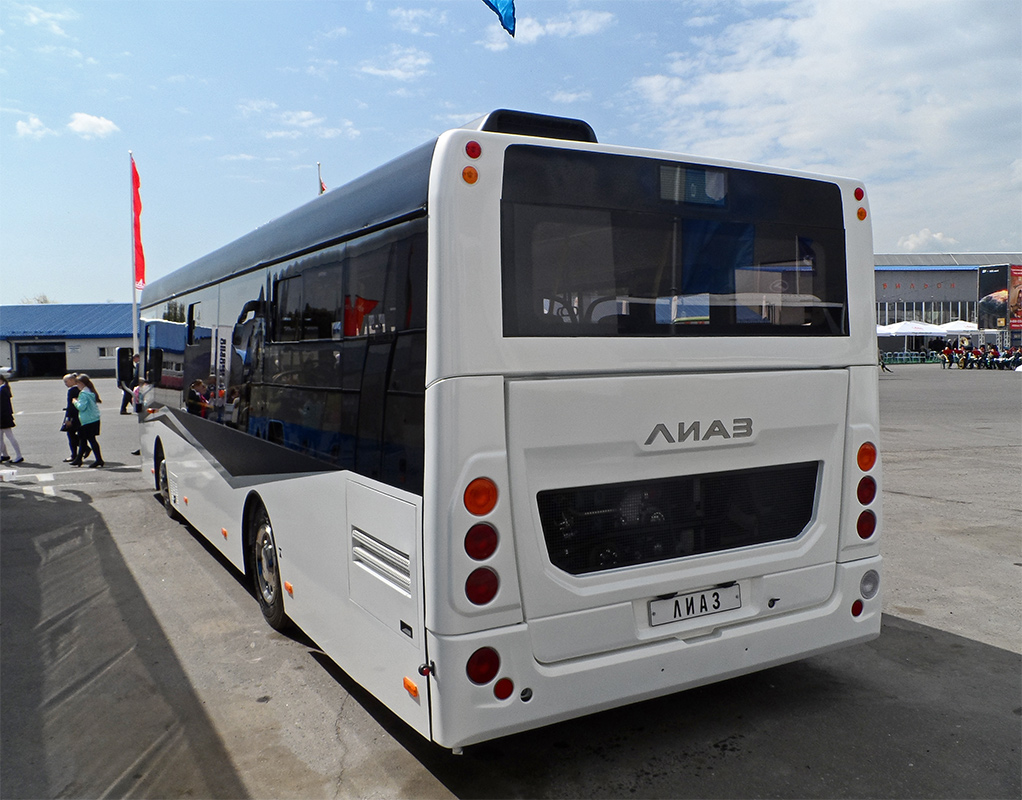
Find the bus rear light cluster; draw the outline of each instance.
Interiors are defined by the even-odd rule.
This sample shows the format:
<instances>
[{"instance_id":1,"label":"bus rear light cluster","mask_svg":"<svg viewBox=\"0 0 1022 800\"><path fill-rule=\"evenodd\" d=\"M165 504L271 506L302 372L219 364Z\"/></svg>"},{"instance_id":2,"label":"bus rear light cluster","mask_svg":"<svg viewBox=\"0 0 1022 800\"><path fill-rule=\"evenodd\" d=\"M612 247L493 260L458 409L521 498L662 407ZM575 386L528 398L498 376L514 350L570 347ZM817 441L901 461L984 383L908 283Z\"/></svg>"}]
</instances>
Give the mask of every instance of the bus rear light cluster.
<instances>
[{"instance_id":1,"label":"bus rear light cluster","mask_svg":"<svg viewBox=\"0 0 1022 800\"><path fill-rule=\"evenodd\" d=\"M866 507L873 503L877 495L877 485L875 479L870 475L866 474L861 477L856 488L856 497L860 505ZM868 508L863 508L856 519L856 532L861 539L869 539L876 532L877 520L876 514ZM856 460L857 465L862 472L867 473L873 469L877 463L878 453L876 446L869 441L861 445L857 451Z\"/></svg>"},{"instance_id":2,"label":"bus rear light cluster","mask_svg":"<svg viewBox=\"0 0 1022 800\"><path fill-rule=\"evenodd\" d=\"M463 502L467 511L474 516L481 517L491 513L496 506L499 494L496 483L489 478L481 477L470 481L463 494ZM475 569L468 575L465 585L466 596L473 605L484 605L493 600L497 593L500 581L497 572L491 568L482 566ZM498 537L496 529L489 523L481 522L474 525L467 531L464 542L465 551L474 561L483 561L491 557L497 549Z\"/></svg>"},{"instance_id":3,"label":"bus rear light cluster","mask_svg":"<svg viewBox=\"0 0 1022 800\"><path fill-rule=\"evenodd\" d=\"M464 167L462 171L462 179L471 186L479 180L479 173L476 167L470 165ZM468 157L474 160L479 158L481 154L481 147L477 141L469 141L465 146L465 152Z\"/></svg>"},{"instance_id":4,"label":"bus rear light cluster","mask_svg":"<svg viewBox=\"0 0 1022 800\"><path fill-rule=\"evenodd\" d=\"M501 664L499 655L492 647L483 647L476 650L469 658L466 667L466 673L470 681L476 685L484 686L494 681L499 673ZM509 677L502 677L494 683L492 692L495 698L502 701L510 698L514 692L514 683Z\"/></svg>"}]
</instances>

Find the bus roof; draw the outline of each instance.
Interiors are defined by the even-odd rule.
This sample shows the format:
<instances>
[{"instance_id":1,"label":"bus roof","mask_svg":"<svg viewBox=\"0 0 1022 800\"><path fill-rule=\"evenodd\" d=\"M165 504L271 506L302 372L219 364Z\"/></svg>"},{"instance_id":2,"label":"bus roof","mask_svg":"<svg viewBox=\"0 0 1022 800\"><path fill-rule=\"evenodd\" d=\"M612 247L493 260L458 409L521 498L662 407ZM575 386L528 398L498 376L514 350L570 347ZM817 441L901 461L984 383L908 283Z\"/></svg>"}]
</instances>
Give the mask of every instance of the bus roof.
<instances>
[{"instance_id":1,"label":"bus roof","mask_svg":"<svg viewBox=\"0 0 1022 800\"><path fill-rule=\"evenodd\" d=\"M436 143L435 139L264 225L211 253L147 285L140 300L144 307L155 304L246 271L280 262L343 241L351 236L396 219L421 213L426 208L430 165Z\"/></svg>"}]
</instances>

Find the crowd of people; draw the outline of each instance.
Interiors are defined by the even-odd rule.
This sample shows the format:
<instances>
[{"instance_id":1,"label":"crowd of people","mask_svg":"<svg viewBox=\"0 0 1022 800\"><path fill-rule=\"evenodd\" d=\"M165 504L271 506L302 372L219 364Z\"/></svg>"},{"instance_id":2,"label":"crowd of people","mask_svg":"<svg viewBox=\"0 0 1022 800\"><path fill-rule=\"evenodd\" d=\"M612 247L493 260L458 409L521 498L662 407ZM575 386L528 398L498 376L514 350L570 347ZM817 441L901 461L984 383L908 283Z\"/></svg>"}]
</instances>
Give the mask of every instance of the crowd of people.
<instances>
[{"instance_id":1,"label":"crowd of people","mask_svg":"<svg viewBox=\"0 0 1022 800\"><path fill-rule=\"evenodd\" d=\"M1010 347L1002 352L995 344L971 345L967 342L957 342L948 341L940 352L940 359L942 368L950 369L956 366L961 369L983 369L1014 370L1022 365L1022 347Z\"/></svg>"}]
</instances>

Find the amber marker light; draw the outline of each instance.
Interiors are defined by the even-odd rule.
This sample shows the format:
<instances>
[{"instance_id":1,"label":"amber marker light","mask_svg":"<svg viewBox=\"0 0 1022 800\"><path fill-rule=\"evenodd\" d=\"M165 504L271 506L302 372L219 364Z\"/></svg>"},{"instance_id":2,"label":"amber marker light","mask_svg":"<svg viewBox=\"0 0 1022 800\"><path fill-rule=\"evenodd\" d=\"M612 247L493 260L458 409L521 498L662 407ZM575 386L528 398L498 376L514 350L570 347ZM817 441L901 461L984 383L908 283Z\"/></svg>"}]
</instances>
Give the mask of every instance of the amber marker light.
<instances>
[{"instance_id":1,"label":"amber marker light","mask_svg":"<svg viewBox=\"0 0 1022 800\"><path fill-rule=\"evenodd\" d=\"M478 180L479 174L476 168L471 166L467 166L463 169L462 174L463 180L470 185L475 184Z\"/></svg>"},{"instance_id":2,"label":"amber marker light","mask_svg":"<svg viewBox=\"0 0 1022 800\"><path fill-rule=\"evenodd\" d=\"M861 445L857 453L857 462L859 469L865 472L870 470L875 466L877 459L877 448L872 442L866 442Z\"/></svg>"},{"instance_id":3,"label":"amber marker light","mask_svg":"<svg viewBox=\"0 0 1022 800\"><path fill-rule=\"evenodd\" d=\"M468 484L464 493L464 504L466 509L475 516L482 516L491 512L495 507L498 497L498 490L496 485L490 478L476 478Z\"/></svg>"},{"instance_id":4,"label":"amber marker light","mask_svg":"<svg viewBox=\"0 0 1022 800\"><path fill-rule=\"evenodd\" d=\"M291 583L285 580L284 585L285 590L293 599L293 587Z\"/></svg>"},{"instance_id":5,"label":"amber marker light","mask_svg":"<svg viewBox=\"0 0 1022 800\"><path fill-rule=\"evenodd\" d=\"M860 207L857 212L857 216L860 221L865 220L867 216L867 212L865 208Z\"/></svg>"}]
</instances>

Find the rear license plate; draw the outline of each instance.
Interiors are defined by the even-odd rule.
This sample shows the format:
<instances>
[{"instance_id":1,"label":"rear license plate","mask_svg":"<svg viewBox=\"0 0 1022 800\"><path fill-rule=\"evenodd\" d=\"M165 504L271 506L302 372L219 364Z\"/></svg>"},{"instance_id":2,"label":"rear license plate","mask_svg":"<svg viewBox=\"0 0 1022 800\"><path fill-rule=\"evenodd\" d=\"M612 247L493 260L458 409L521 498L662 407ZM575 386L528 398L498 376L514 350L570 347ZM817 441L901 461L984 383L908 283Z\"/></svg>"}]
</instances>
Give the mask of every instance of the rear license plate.
<instances>
[{"instance_id":1,"label":"rear license plate","mask_svg":"<svg viewBox=\"0 0 1022 800\"><path fill-rule=\"evenodd\" d=\"M649 600L649 619L651 627L741 608L740 585L734 585L705 590L663 599Z\"/></svg>"}]
</instances>

